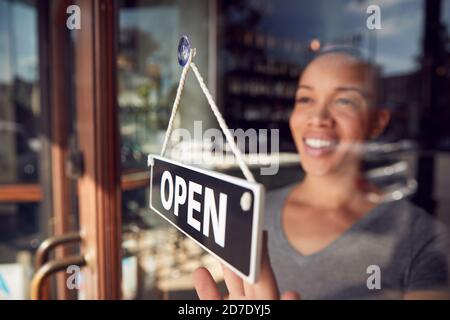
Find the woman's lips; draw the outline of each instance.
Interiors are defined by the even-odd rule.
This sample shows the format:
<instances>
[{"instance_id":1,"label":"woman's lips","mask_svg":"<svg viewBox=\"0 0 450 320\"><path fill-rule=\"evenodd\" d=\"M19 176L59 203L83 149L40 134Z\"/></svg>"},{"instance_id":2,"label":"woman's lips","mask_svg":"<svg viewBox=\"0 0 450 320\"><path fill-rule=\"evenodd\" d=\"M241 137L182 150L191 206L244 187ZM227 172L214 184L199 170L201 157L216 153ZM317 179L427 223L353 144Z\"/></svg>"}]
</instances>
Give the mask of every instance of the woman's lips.
<instances>
[{"instance_id":1,"label":"woman's lips","mask_svg":"<svg viewBox=\"0 0 450 320\"><path fill-rule=\"evenodd\" d=\"M306 153L311 156L317 157L321 156L326 155L334 151L339 143L337 139L329 138L306 137L303 140L304 148Z\"/></svg>"}]
</instances>

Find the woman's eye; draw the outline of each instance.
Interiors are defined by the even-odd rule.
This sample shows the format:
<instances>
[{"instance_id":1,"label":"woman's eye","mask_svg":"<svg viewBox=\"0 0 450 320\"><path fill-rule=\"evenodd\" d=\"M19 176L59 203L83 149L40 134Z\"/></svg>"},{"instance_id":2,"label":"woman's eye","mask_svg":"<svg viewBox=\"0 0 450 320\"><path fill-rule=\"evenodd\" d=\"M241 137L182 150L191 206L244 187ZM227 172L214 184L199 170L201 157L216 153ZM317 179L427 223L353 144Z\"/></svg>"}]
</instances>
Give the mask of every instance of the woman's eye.
<instances>
[{"instance_id":1,"label":"woman's eye","mask_svg":"<svg viewBox=\"0 0 450 320\"><path fill-rule=\"evenodd\" d=\"M340 105L347 106L357 107L358 105L357 103L350 99L344 98L340 98L336 100L336 103Z\"/></svg>"},{"instance_id":2,"label":"woman's eye","mask_svg":"<svg viewBox=\"0 0 450 320\"><path fill-rule=\"evenodd\" d=\"M312 102L313 100L311 98L307 97L299 97L296 101L298 102L296 103L303 104L307 104Z\"/></svg>"}]
</instances>

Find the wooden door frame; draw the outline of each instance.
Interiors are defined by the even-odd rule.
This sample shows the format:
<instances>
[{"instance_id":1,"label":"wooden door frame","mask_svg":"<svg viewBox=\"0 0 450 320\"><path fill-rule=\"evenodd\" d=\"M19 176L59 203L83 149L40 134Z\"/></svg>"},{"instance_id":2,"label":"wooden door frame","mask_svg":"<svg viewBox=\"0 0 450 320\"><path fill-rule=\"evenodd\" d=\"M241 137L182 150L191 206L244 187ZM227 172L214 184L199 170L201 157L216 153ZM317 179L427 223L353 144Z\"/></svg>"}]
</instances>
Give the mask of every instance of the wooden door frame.
<instances>
[{"instance_id":1,"label":"wooden door frame","mask_svg":"<svg viewBox=\"0 0 450 320\"><path fill-rule=\"evenodd\" d=\"M78 190L80 230L83 239L82 252L86 256L87 266L83 270L83 296L88 299L121 299L121 199L120 180L121 176L119 147L116 64L117 8L114 0L79 0L75 2L81 8L81 29L75 32L75 86L78 146L83 156L83 174L78 180Z\"/></svg>"},{"instance_id":2,"label":"wooden door frame","mask_svg":"<svg viewBox=\"0 0 450 320\"><path fill-rule=\"evenodd\" d=\"M71 85L70 65L73 63L70 54L70 32L64 27L67 16L66 9L71 4L71 0L63 0L58 2L50 1L48 6L49 14L49 27L47 31L50 36L48 55L51 66L49 70L51 87L50 91L51 107L51 170L53 235L60 236L76 230L72 220L73 214L72 210L74 199L72 199L72 185L71 180L66 173L66 160L69 147L68 143L70 131L70 115L69 104ZM64 273L57 273L56 294L57 299L66 300L75 298L74 293L68 290L66 283L68 274ZM75 253L66 246L55 248L55 259L61 259Z\"/></svg>"}]
</instances>

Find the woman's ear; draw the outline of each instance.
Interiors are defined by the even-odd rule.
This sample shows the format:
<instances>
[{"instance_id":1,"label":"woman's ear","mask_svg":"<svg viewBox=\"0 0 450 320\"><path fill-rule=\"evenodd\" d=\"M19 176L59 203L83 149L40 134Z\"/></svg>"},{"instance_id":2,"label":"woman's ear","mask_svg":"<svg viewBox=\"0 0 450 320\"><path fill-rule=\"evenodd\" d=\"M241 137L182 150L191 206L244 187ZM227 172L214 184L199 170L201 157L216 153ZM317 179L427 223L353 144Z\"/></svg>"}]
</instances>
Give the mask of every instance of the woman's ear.
<instances>
[{"instance_id":1,"label":"woman's ear","mask_svg":"<svg viewBox=\"0 0 450 320\"><path fill-rule=\"evenodd\" d=\"M374 118L373 125L371 129L370 135L369 135L371 139L375 139L376 138L383 133L389 123L391 117L391 113L388 109L384 108L380 108L382 109L377 109L374 114Z\"/></svg>"}]
</instances>

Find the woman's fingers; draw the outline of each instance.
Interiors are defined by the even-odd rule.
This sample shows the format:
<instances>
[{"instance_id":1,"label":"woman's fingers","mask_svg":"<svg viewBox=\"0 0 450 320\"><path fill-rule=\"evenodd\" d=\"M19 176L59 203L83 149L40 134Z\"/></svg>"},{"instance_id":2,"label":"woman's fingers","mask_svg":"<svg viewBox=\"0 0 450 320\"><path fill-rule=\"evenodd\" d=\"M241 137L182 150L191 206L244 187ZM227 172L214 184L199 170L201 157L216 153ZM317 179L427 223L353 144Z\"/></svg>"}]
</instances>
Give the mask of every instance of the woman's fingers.
<instances>
[{"instance_id":1,"label":"woman's fingers","mask_svg":"<svg viewBox=\"0 0 450 320\"><path fill-rule=\"evenodd\" d=\"M225 282L229 292L229 299L260 299L275 300L280 298L277 284L270 262L267 243L267 232L263 232L263 247L261 261L262 262L260 276L257 282L253 285L245 282L237 275L232 271L222 264L222 268ZM221 299L221 295L215 282L209 271L205 268L198 268L193 274L195 288L200 299L203 300L217 300ZM281 297L282 300L295 300L300 298L299 294L293 291L287 291Z\"/></svg>"},{"instance_id":2,"label":"woman's fingers","mask_svg":"<svg viewBox=\"0 0 450 320\"><path fill-rule=\"evenodd\" d=\"M300 295L297 292L293 291L287 291L281 296L281 300L298 300L300 299Z\"/></svg>"},{"instance_id":3,"label":"woman's fingers","mask_svg":"<svg viewBox=\"0 0 450 320\"><path fill-rule=\"evenodd\" d=\"M261 267L260 278L251 288L254 294L254 299L258 299L271 300L279 299L279 293L278 288L272 268L270 262L268 251L268 239L267 232L263 232L263 246L261 262L262 263ZM246 290L247 293L247 287Z\"/></svg>"},{"instance_id":4,"label":"woman's fingers","mask_svg":"<svg viewBox=\"0 0 450 320\"><path fill-rule=\"evenodd\" d=\"M222 269L225 282L226 285L228 290L230 299L239 298L237 297L242 297L245 295L244 288L243 280L237 275L232 271L222 264Z\"/></svg>"},{"instance_id":5,"label":"woman's fingers","mask_svg":"<svg viewBox=\"0 0 450 320\"><path fill-rule=\"evenodd\" d=\"M195 270L193 274L194 285L200 300L221 300L221 295L219 290L212 276L209 271L205 268L202 267Z\"/></svg>"}]
</instances>

